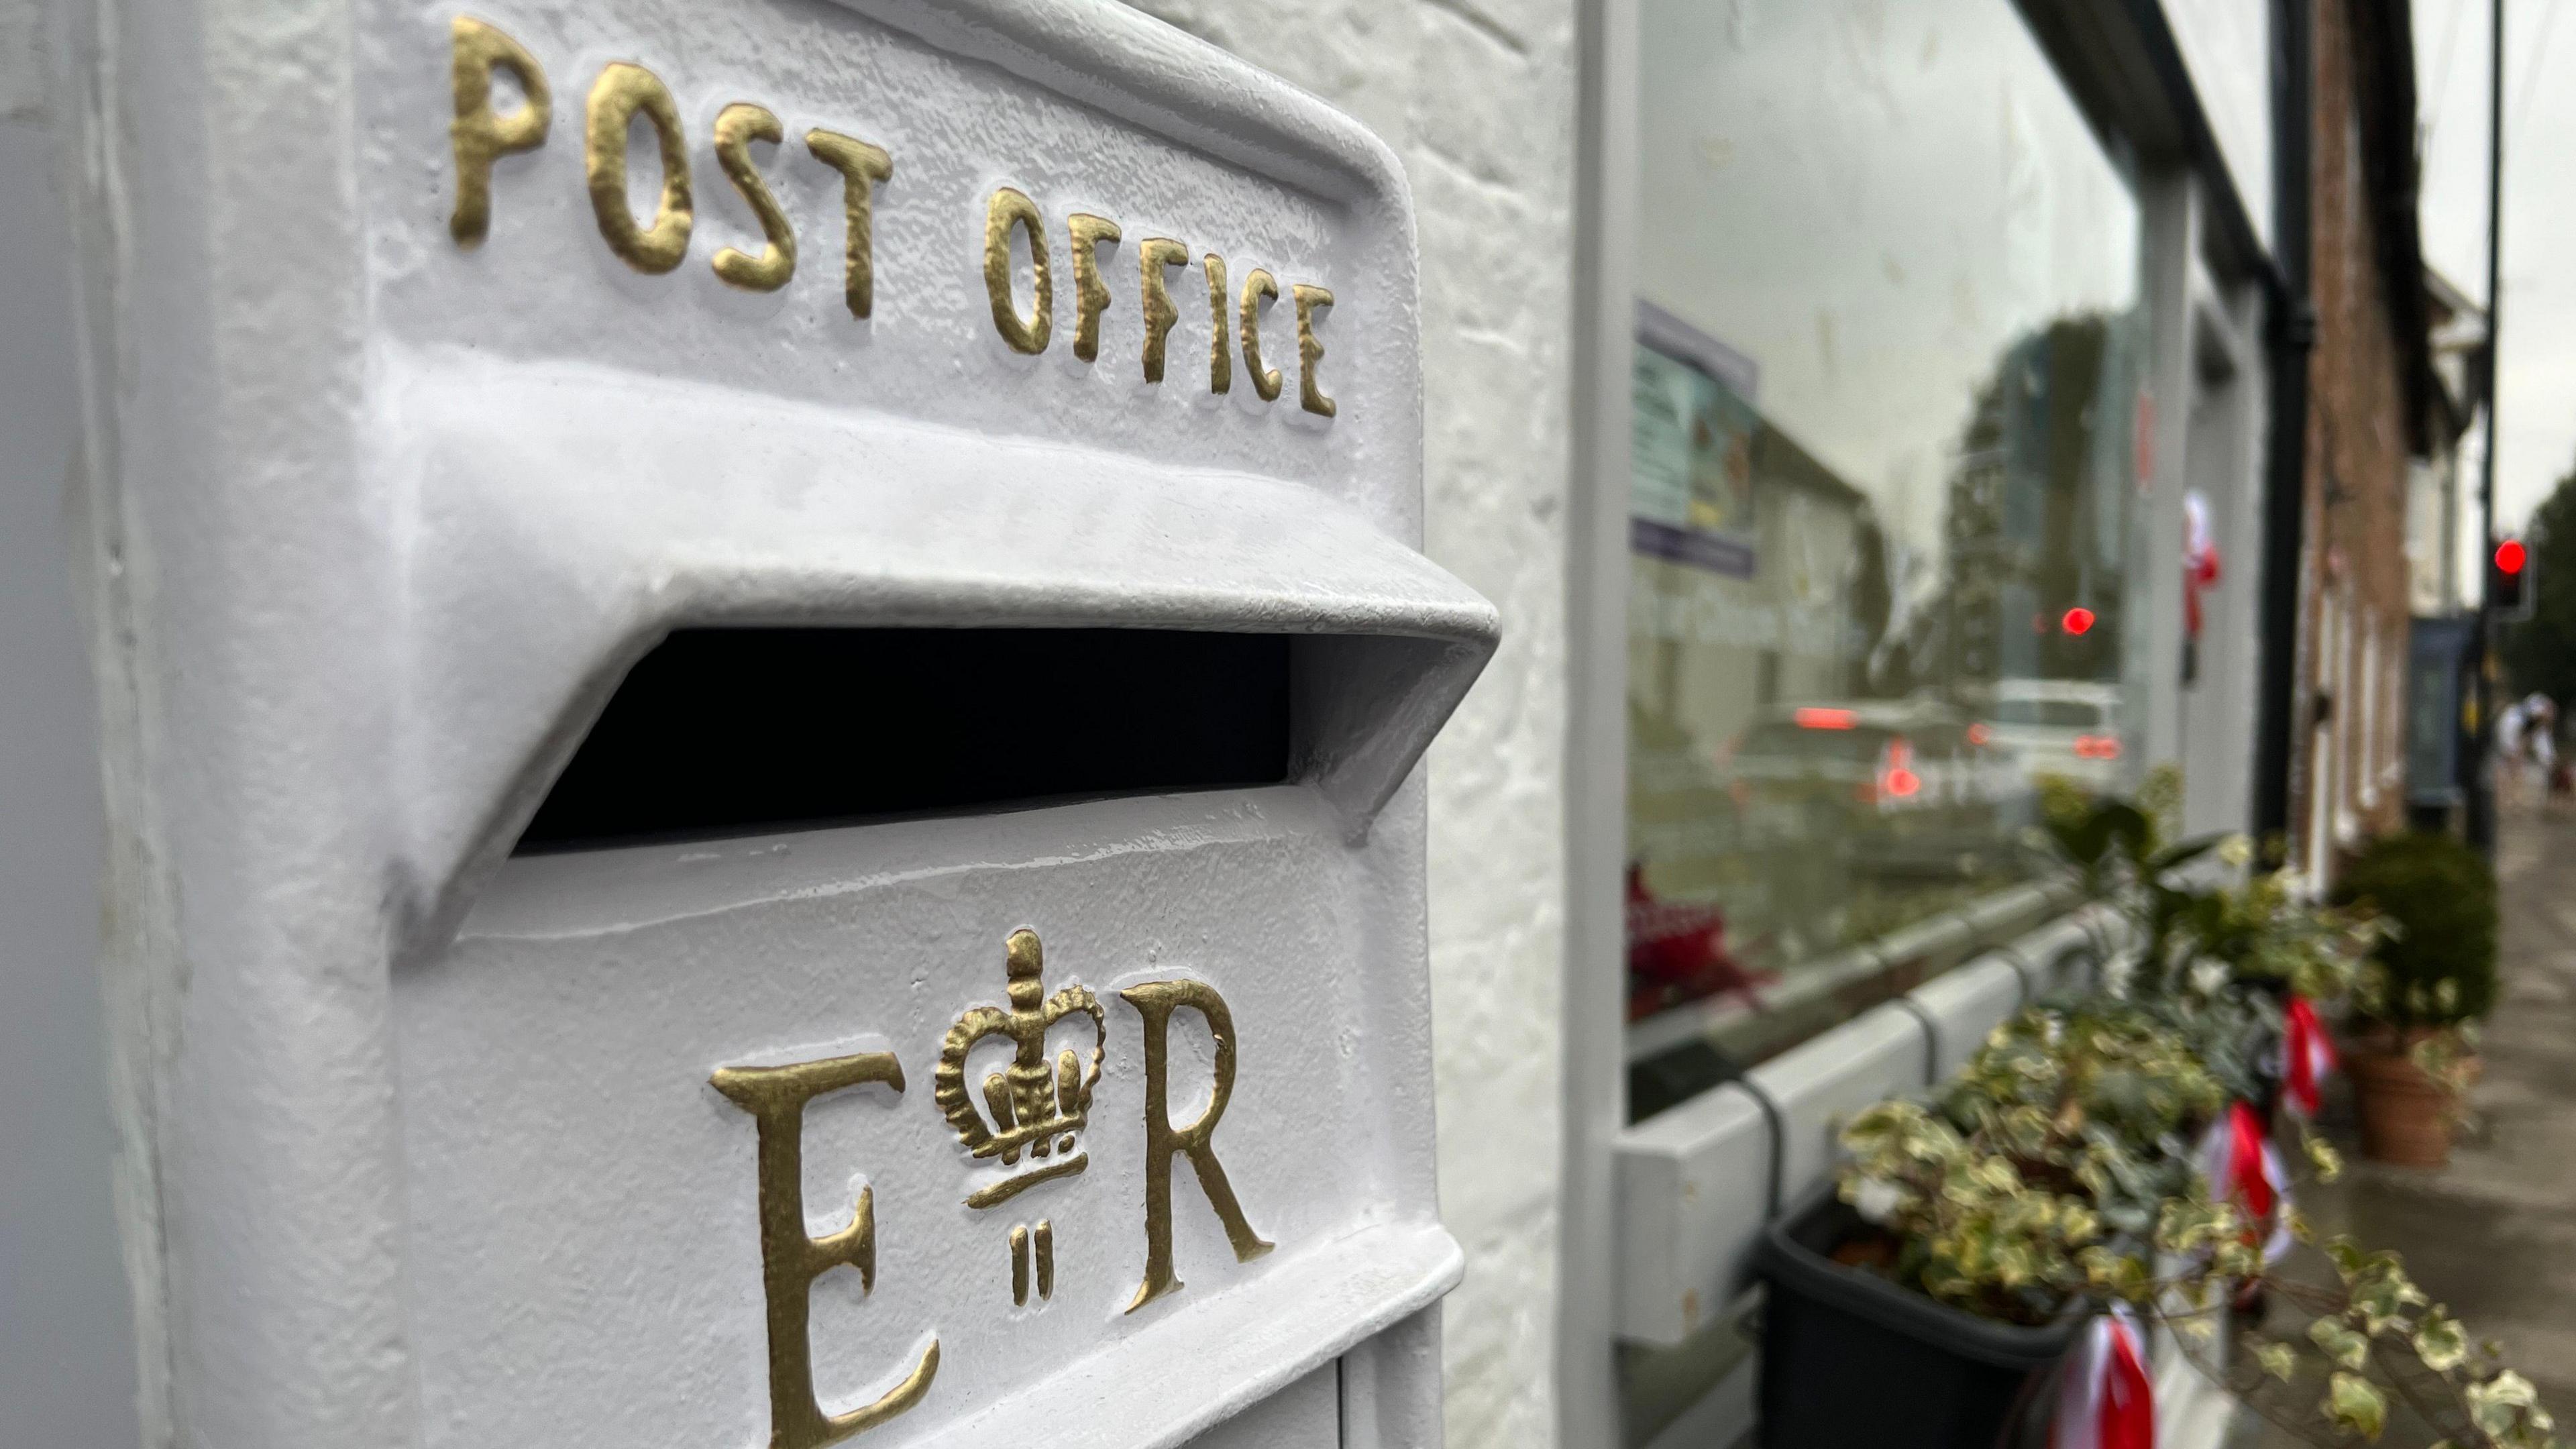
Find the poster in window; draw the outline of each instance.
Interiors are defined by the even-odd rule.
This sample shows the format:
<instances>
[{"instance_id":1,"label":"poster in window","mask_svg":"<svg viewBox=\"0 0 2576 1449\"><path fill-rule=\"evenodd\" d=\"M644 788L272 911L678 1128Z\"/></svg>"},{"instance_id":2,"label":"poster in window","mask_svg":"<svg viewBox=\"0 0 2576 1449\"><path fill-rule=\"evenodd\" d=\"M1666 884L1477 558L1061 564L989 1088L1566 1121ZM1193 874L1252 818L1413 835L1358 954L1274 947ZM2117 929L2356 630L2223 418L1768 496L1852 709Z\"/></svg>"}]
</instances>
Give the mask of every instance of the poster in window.
<instances>
[{"instance_id":1,"label":"poster in window","mask_svg":"<svg viewBox=\"0 0 2576 1449\"><path fill-rule=\"evenodd\" d=\"M1753 448L1760 421L1752 400L1758 373L1750 359L1651 304L1641 304L1632 376L1632 548L1639 553L1743 579L1755 573L1755 497Z\"/></svg>"}]
</instances>

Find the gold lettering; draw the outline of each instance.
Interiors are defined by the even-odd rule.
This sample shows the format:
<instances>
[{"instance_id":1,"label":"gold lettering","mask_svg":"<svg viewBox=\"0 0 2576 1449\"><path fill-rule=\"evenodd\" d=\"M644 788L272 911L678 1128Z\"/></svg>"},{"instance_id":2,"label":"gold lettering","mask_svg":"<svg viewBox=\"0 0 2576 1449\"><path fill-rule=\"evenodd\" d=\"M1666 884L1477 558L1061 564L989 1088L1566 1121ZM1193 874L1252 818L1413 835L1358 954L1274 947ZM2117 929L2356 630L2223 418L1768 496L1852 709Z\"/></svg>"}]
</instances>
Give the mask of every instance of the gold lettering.
<instances>
[{"instance_id":1,"label":"gold lettering","mask_svg":"<svg viewBox=\"0 0 2576 1449\"><path fill-rule=\"evenodd\" d=\"M1015 1307L1026 1307L1030 1300L1033 1258L1036 1297L1041 1301L1051 1300L1054 1283L1054 1265L1053 1232L1050 1220L1040 1219L1033 1229L1025 1225L1013 1225L1008 1236L1012 1261L1012 1296Z\"/></svg>"},{"instance_id":2,"label":"gold lettering","mask_svg":"<svg viewBox=\"0 0 2576 1449\"><path fill-rule=\"evenodd\" d=\"M1147 1261L1144 1279L1126 1311L1130 1313L1184 1286L1174 1273L1172 1255L1171 1167L1174 1154L1187 1153L1202 1189L1225 1228L1237 1261L1246 1262L1270 1252L1275 1245L1260 1238L1248 1223L1212 1146L1212 1135L1229 1102L1236 1069L1236 1038L1229 1010L1219 993L1204 981L1179 979L1142 984L1119 992L1143 1016L1145 1061L1145 1209ZM1172 1012L1185 1006L1201 1013L1214 1039L1214 1065L1209 1106L1186 1127L1176 1127L1169 1118L1168 1029Z\"/></svg>"},{"instance_id":3,"label":"gold lettering","mask_svg":"<svg viewBox=\"0 0 2576 1449\"><path fill-rule=\"evenodd\" d=\"M1258 312L1262 299L1275 300L1278 295L1275 280L1267 270L1256 268L1247 276L1242 290L1238 312L1241 351L1257 396L1264 401L1275 401L1282 392L1282 377L1278 369L1264 369L1260 344Z\"/></svg>"},{"instance_id":4,"label":"gold lettering","mask_svg":"<svg viewBox=\"0 0 2576 1449\"><path fill-rule=\"evenodd\" d=\"M546 78L537 60L513 38L485 22L459 15L451 23L454 118L450 128L456 168L456 200L450 223L451 235L460 248L477 247L488 234L491 174L498 156L534 150L546 138L551 122L551 95ZM517 79L525 99L520 109L505 117L491 109L491 82L495 69L506 69Z\"/></svg>"},{"instance_id":5,"label":"gold lettering","mask_svg":"<svg viewBox=\"0 0 2576 1449\"><path fill-rule=\"evenodd\" d=\"M1225 394L1230 390L1231 379L1232 351L1227 334L1226 320L1228 289L1225 263L1220 255L1211 252L1204 255L1203 266L1206 278L1212 329L1210 357L1210 393Z\"/></svg>"},{"instance_id":6,"label":"gold lettering","mask_svg":"<svg viewBox=\"0 0 2576 1449\"><path fill-rule=\"evenodd\" d=\"M866 1053L776 1067L722 1068L712 1075L714 1088L756 1118L760 1232L764 1280L772 1430L769 1449L816 1449L890 1420L921 1402L937 1372L940 1348L935 1337L907 1376L875 1401L838 1415L827 1415L818 1404L813 1384L809 1323L811 1284L824 1272L844 1265L858 1269L864 1291L871 1291L876 1270L872 1188L861 1189L849 1227L820 1239L809 1236L805 1223L801 1155L802 1113L816 1096L869 1083L884 1083L901 1094L905 1079L892 1053Z\"/></svg>"},{"instance_id":7,"label":"gold lettering","mask_svg":"<svg viewBox=\"0 0 2576 1449\"><path fill-rule=\"evenodd\" d=\"M748 145L755 140L776 144L784 137L777 115L758 105L738 102L725 106L716 119L713 140L720 166L758 218L767 242L757 258L728 245L712 257L712 268L725 283L753 291L775 291L790 281L797 263L797 244L791 225L751 159Z\"/></svg>"},{"instance_id":8,"label":"gold lettering","mask_svg":"<svg viewBox=\"0 0 2576 1449\"><path fill-rule=\"evenodd\" d=\"M853 317L864 319L871 315L873 284L872 247L872 187L891 179L891 158L884 148L821 128L806 133L807 147L816 158L840 173L844 181L845 229L845 302Z\"/></svg>"},{"instance_id":9,"label":"gold lettering","mask_svg":"<svg viewBox=\"0 0 2576 1449\"><path fill-rule=\"evenodd\" d=\"M1077 212L1068 219L1077 310L1074 356L1085 362L1096 362L1100 319L1111 303L1111 295L1099 273L1095 249L1102 242L1114 243L1122 239L1118 225L1109 219Z\"/></svg>"},{"instance_id":10,"label":"gold lettering","mask_svg":"<svg viewBox=\"0 0 2576 1449\"><path fill-rule=\"evenodd\" d=\"M1140 271L1140 306L1145 322L1143 377L1149 384L1159 384L1164 378L1168 334L1179 315L1169 296L1164 273L1167 268L1188 265L1187 245L1169 238L1153 237L1142 241L1137 251Z\"/></svg>"},{"instance_id":11,"label":"gold lettering","mask_svg":"<svg viewBox=\"0 0 2576 1449\"><path fill-rule=\"evenodd\" d=\"M1017 352L1032 355L1042 353L1050 341L1052 321L1052 290L1047 246L1042 218L1034 201L1015 188L1002 187L989 197L984 246L984 270L993 318L1002 338ZM1023 322L1016 309L1011 286L1011 233L1016 226L1026 232L1032 266L1034 295L1031 317Z\"/></svg>"},{"instance_id":12,"label":"gold lettering","mask_svg":"<svg viewBox=\"0 0 2576 1449\"><path fill-rule=\"evenodd\" d=\"M693 221L692 197L686 148L675 103L665 84L648 69L626 62L613 62L604 68L587 97L585 160L589 192L600 231L612 251L641 273L664 274L676 268L685 257ZM657 133L663 177L660 196L650 229L639 229L626 201L628 126L640 110Z\"/></svg>"},{"instance_id":13,"label":"gold lettering","mask_svg":"<svg viewBox=\"0 0 2576 1449\"><path fill-rule=\"evenodd\" d=\"M1093 992L1076 983L1047 996L1043 991L1044 947L1035 931L1022 927L1005 939L1005 964L1010 1011L980 1005L964 1012L946 1034L934 1076L934 1101L974 1159L1018 1165L1024 1152L1035 1162L1063 1153L1056 1163L970 1193L966 1204L978 1208L999 1204L1036 1183L1082 1171L1089 1158L1074 1147L1085 1126L1105 1053L1106 1018ZM996 1035L1011 1040L1017 1049L1009 1071L988 1074L981 1088L991 1122L979 1115L971 1102L964 1071L974 1045ZM1076 1017L1088 1017L1096 1036L1087 1062L1069 1046L1050 1065L1045 1052L1048 1028Z\"/></svg>"},{"instance_id":14,"label":"gold lettering","mask_svg":"<svg viewBox=\"0 0 2576 1449\"><path fill-rule=\"evenodd\" d=\"M1293 288L1301 365L1301 406L1308 412L1329 418L1336 414L1336 403L1320 391L1318 368L1325 349L1313 332L1313 312L1318 308L1331 308L1334 295L1325 288L1297 283Z\"/></svg>"}]
</instances>

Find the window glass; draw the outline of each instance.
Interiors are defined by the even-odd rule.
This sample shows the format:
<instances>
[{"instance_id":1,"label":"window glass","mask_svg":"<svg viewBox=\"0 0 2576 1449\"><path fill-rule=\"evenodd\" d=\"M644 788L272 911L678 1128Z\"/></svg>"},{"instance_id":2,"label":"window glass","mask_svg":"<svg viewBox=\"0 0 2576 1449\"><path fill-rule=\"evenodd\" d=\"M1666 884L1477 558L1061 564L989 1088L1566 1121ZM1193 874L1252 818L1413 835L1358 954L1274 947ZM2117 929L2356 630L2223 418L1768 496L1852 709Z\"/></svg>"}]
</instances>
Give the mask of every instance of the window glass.
<instances>
[{"instance_id":1,"label":"window glass","mask_svg":"<svg viewBox=\"0 0 2576 1449\"><path fill-rule=\"evenodd\" d=\"M1629 652L1628 968L1632 1112L1639 1115L1910 985L1926 966L1873 946L2030 879L2038 783L2049 774L2107 787L2123 769L2121 654L2142 383L2138 211L2130 185L2006 0L1644 0L1642 7Z\"/></svg>"}]
</instances>

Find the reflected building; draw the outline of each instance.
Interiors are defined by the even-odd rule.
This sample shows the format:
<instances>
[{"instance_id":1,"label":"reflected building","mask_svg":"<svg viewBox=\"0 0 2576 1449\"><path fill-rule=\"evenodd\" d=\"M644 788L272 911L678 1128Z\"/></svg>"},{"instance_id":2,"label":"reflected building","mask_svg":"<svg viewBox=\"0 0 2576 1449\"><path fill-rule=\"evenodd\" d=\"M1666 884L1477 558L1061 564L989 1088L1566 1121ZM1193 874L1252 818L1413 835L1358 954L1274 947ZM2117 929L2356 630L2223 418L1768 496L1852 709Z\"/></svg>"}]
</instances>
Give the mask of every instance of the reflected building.
<instances>
[{"instance_id":1,"label":"reflected building","mask_svg":"<svg viewBox=\"0 0 2576 1449\"><path fill-rule=\"evenodd\" d=\"M1631 537L1635 573L1630 599L1630 913L1650 926L1689 916L1707 959L1680 962L1659 926L1632 944L1632 1013L1640 1016L1718 991L1737 956L1762 966L1808 954L1835 907L1842 863L1826 834L1755 796L1737 763L1745 741L1783 701L1833 699L1853 688L1887 620L1883 602L1872 619L1859 605L1886 594L1883 552L1869 502L1756 407L1757 368L1733 348L1655 309L1645 308L1634 367L1635 429ZM1801 862L1795 873L1775 868L1784 859Z\"/></svg>"},{"instance_id":2,"label":"reflected building","mask_svg":"<svg viewBox=\"0 0 2576 1449\"><path fill-rule=\"evenodd\" d=\"M1941 608L1946 656L1943 677L1963 700L1989 698L1992 684L2009 678L2116 683L2125 592L2126 510L2123 482L2130 475L2128 414L2136 387L2124 364L2130 349L2112 345L2114 333L2130 325L2128 319L2097 313L2060 320L2010 346L1979 390L1951 475L1945 535L1948 553ZM2080 608L2088 624L2079 632L2068 627L2069 613Z\"/></svg>"}]
</instances>

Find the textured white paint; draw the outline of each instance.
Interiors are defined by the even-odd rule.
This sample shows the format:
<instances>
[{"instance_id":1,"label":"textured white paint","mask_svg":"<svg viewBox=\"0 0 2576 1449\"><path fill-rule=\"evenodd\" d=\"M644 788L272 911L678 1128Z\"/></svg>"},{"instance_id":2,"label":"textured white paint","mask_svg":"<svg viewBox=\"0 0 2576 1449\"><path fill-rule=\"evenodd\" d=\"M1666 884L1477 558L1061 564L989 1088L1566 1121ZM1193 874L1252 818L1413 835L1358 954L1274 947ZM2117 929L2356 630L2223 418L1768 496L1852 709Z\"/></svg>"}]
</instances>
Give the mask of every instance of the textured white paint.
<instances>
[{"instance_id":1,"label":"textured white paint","mask_svg":"<svg viewBox=\"0 0 2576 1449\"><path fill-rule=\"evenodd\" d=\"M1338 1369L1327 1366L1294 1383L1258 1407L1192 1441L1186 1449L1342 1449Z\"/></svg>"},{"instance_id":2,"label":"textured white paint","mask_svg":"<svg viewBox=\"0 0 2576 1449\"><path fill-rule=\"evenodd\" d=\"M69 0L64 94L75 170L91 551L110 829L108 965L147 1442L252 1449L388 1445L759 1443L762 1412L748 1120L705 1089L709 1069L882 1040L914 1083L892 1116L863 1090L817 1108L808 1182L815 1228L836 1225L857 1159L883 1198L877 1295L822 1300L826 1397L837 1408L913 1337L938 1330L956 1365L875 1443L1173 1445L1337 1359L1374 1442L1417 1449L1439 1439L1432 1300L1456 1277L1457 1248L1435 1219L1419 754L1494 645L1493 610L1421 556L1420 326L1409 197L1386 148L1316 101L1134 12L1093 0L794 0L769 7L478 5L535 51L555 83L552 138L499 167L491 238L469 254L448 241L447 24L457 7L357 0ZM625 666L673 626L722 622L1173 625L1295 633L1295 784L1272 792L1079 807L744 844L505 862L507 846ZM1245 1060L1219 1150L1275 1255L1235 1266L1186 1175L1175 1187L1183 1292L1129 1319L1121 1310L1142 1258L1133 1013L1117 1012L1093 1171L1040 1192L1065 1205L1058 1300L1022 1314L992 1284L1008 1219L965 1219L958 1162L926 1100L936 1029L999 992L999 933L1046 926L1052 974L1106 987L1186 969L1237 1000ZM1171 382L1141 385L1132 251L1103 256L1114 304L1096 367L1073 365L1063 216L1079 208L1337 293L1323 324L1331 423L1296 408L1293 308L1273 311L1267 338L1293 389L1275 405L1205 395L1206 315L1179 272ZM715 109L736 98L887 143L898 173L877 199L877 316L859 325L840 307L838 183L785 146L763 161L806 246L792 287L758 299L724 289L704 258L750 233L704 142ZM659 279L625 271L597 240L580 180L580 95L607 58L650 64L682 97L701 220L688 263ZM1057 249L1056 347L1031 361L995 339L979 274L983 195L1007 181L1038 197Z\"/></svg>"},{"instance_id":3,"label":"textured white paint","mask_svg":"<svg viewBox=\"0 0 2576 1449\"><path fill-rule=\"evenodd\" d=\"M1504 644L1431 753L1431 912L1443 1217L1468 1250L1468 1278L1446 1305L1449 1432L1461 1446L1523 1446L1554 1442L1557 1211L1562 1107L1563 767L1572 258L1574 7L1563 0L1343 0L1287 6L1252 0L1142 0L1144 8L1307 87L1368 124L1395 149L1412 183L1419 220L1426 394L1426 551L1501 608Z\"/></svg>"}]
</instances>

